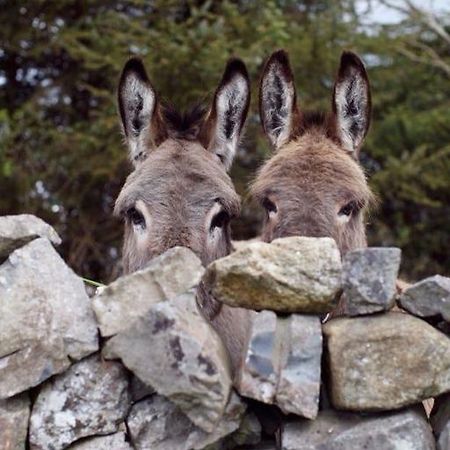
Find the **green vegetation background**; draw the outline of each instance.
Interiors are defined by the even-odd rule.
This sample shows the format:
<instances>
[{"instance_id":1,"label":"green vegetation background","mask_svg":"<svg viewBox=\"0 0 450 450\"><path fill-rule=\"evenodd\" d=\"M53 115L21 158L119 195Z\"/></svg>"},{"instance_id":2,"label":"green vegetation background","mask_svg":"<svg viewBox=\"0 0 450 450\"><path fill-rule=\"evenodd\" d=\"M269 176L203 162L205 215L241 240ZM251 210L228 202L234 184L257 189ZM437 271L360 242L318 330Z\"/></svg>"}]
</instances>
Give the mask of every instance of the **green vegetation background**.
<instances>
[{"instance_id":1,"label":"green vegetation background","mask_svg":"<svg viewBox=\"0 0 450 450\"><path fill-rule=\"evenodd\" d=\"M342 49L351 49L359 53L366 62L371 80L374 106L372 127L363 150L362 161L370 178L370 184L380 199L380 205L368 218L370 245L396 245L403 249L402 275L412 279L436 273L449 274L450 186L450 48L448 16L438 18L443 29L433 29L431 18L404 3L403 20L398 24L385 26L370 23L370 3L349 0L259 1L168 1L114 0L0 1L0 210L0 214L33 213L54 225L65 241L60 251L77 273L103 282L114 276L120 254L122 225L111 216L114 200L129 170L116 112L115 87L123 64L130 55L141 55L160 94L181 108L210 96L220 78L229 55L239 55L247 64L253 81L252 106L245 139L232 171L232 177L244 200L243 217L234 224L234 237L243 239L257 235L259 228L259 211L245 196L246 186L260 163L270 152L260 129L257 107L258 79L264 59L275 49L282 47L290 52L301 104L308 108L329 108L333 79Z\"/></svg>"}]
</instances>

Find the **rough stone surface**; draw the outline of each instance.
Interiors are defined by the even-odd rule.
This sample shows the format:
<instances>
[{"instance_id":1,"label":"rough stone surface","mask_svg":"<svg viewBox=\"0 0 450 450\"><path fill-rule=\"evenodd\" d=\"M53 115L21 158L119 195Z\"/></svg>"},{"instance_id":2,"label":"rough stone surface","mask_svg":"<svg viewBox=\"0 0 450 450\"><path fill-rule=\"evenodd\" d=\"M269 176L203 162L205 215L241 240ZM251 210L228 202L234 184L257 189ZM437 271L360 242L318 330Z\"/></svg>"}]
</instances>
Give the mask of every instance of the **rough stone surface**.
<instances>
[{"instance_id":1,"label":"rough stone surface","mask_svg":"<svg viewBox=\"0 0 450 450\"><path fill-rule=\"evenodd\" d=\"M450 323L450 278L438 275L435 275L416 283L404 290L400 298L400 303L402 307L411 313L418 316L427 318L432 317L439 316Z\"/></svg>"},{"instance_id":2,"label":"rough stone surface","mask_svg":"<svg viewBox=\"0 0 450 450\"><path fill-rule=\"evenodd\" d=\"M149 449L156 450L179 450L202 449L206 447L210 449L217 448L213 444L238 429L246 407L235 393L233 392L222 419L211 433L207 433L192 423L184 413L175 405L164 397L156 394L137 403L131 409L127 422L133 444L137 450L145 450Z\"/></svg>"},{"instance_id":3,"label":"rough stone surface","mask_svg":"<svg viewBox=\"0 0 450 450\"><path fill-rule=\"evenodd\" d=\"M369 450L434 450L435 446L431 429L423 413L416 409L408 409L399 412L365 416L354 414L334 412L330 410L321 412L315 421L296 420L286 424L282 436L282 450L323 450L327 449L346 450L362 449Z\"/></svg>"},{"instance_id":4,"label":"rough stone surface","mask_svg":"<svg viewBox=\"0 0 450 450\"><path fill-rule=\"evenodd\" d=\"M317 416L319 400L321 368L322 340L321 325L319 317L293 314L285 318L277 317L272 311L263 311L254 316L252 323L245 352L237 383L238 390L243 395L266 403L278 405L284 413L293 413L310 418Z\"/></svg>"},{"instance_id":5,"label":"rough stone surface","mask_svg":"<svg viewBox=\"0 0 450 450\"><path fill-rule=\"evenodd\" d=\"M342 318L331 320L323 326L327 347L327 372L330 378L331 401L335 408L359 411L370 411L395 409L433 397L450 390L450 339L422 320L412 316L398 312L391 312L382 315L353 318Z\"/></svg>"},{"instance_id":6,"label":"rough stone surface","mask_svg":"<svg viewBox=\"0 0 450 450\"><path fill-rule=\"evenodd\" d=\"M30 423L30 442L32 450L57 450L62 449L78 439L90 436L114 433L118 431L118 426L124 419L130 405L129 385L127 371L120 363L103 361L97 353L73 365L69 370L46 383L39 394L33 408Z\"/></svg>"},{"instance_id":7,"label":"rough stone surface","mask_svg":"<svg viewBox=\"0 0 450 450\"><path fill-rule=\"evenodd\" d=\"M99 436L86 439L78 443L72 445L67 449L74 450L134 450L126 440L125 432L121 431L119 432L105 436Z\"/></svg>"},{"instance_id":8,"label":"rough stone surface","mask_svg":"<svg viewBox=\"0 0 450 450\"><path fill-rule=\"evenodd\" d=\"M281 326L280 330L282 350L280 354L280 365L275 402L283 412L296 414L311 419L315 418L318 412L321 377L322 338L321 323L319 317L299 315L294 314L286 318L278 319Z\"/></svg>"},{"instance_id":9,"label":"rough stone surface","mask_svg":"<svg viewBox=\"0 0 450 450\"><path fill-rule=\"evenodd\" d=\"M436 399L432 410L430 419L437 442L437 450L450 450L450 394L445 394Z\"/></svg>"},{"instance_id":10,"label":"rough stone surface","mask_svg":"<svg viewBox=\"0 0 450 450\"><path fill-rule=\"evenodd\" d=\"M39 237L47 238L55 245L61 244L61 239L53 228L42 220L35 216L26 214L20 215L0 216L0 261L4 259L16 249L25 245L29 242Z\"/></svg>"},{"instance_id":11,"label":"rough stone surface","mask_svg":"<svg viewBox=\"0 0 450 450\"><path fill-rule=\"evenodd\" d=\"M150 306L160 301L172 298L187 291L192 287L198 284L204 272L201 262L197 256L189 249L182 247L175 247L152 260L146 268L118 279L103 289L93 300L93 307L97 317L102 336L111 336L121 331L129 326L131 321L141 316L148 310Z\"/></svg>"},{"instance_id":12,"label":"rough stone surface","mask_svg":"<svg viewBox=\"0 0 450 450\"><path fill-rule=\"evenodd\" d=\"M6 398L39 384L54 374L62 372L70 365L69 357L76 360L88 355L98 349L97 327L83 283L64 262L47 239L38 238L10 254L9 258L0 266L0 398Z\"/></svg>"},{"instance_id":13,"label":"rough stone surface","mask_svg":"<svg viewBox=\"0 0 450 450\"><path fill-rule=\"evenodd\" d=\"M262 311L254 315L252 322L247 344L244 350L245 354L241 368L238 374L237 385L237 389L241 395L258 400L265 403L273 403L275 397L278 378L280 342L276 340L277 317L275 313L271 311Z\"/></svg>"},{"instance_id":14,"label":"rough stone surface","mask_svg":"<svg viewBox=\"0 0 450 450\"><path fill-rule=\"evenodd\" d=\"M230 305L259 310L272 310L282 312L291 312L321 314L332 310L336 303L336 297L341 287L341 265L340 254L335 242L329 238L289 237L275 240L271 243L258 242L252 243L226 257L215 261L208 266L204 278L205 286L216 299Z\"/></svg>"},{"instance_id":15,"label":"rough stone surface","mask_svg":"<svg viewBox=\"0 0 450 450\"><path fill-rule=\"evenodd\" d=\"M189 292L170 300L153 305L142 318L136 320L130 328L112 337L107 343L103 351L105 358L120 358L127 367L143 382L153 387L158 393L167 397L174 403L198 426L207 432L212 432L221 418L231 390L231 379L228 356L219 337L198 311L194 292Z\"/></svg>"},{"instance_id":16,"label":"rough stone surface","mask_svg":"<svg viewBox=\"0 0 450 450\"><path fill-rule=\"evenodd\" d=\"M5 400L0 400L0 449L5 450L26 450L26 443L28 427L28 423L30 412L30 402L27 394L22 394L21 395Z\"/></svg>"},{"instance_id":17,"label":"rough stone surface","mask_svg":"<svg viewBox=\"0 0 450 450\"><path fill-rule=\"evenodd\" d=\"M355 316L389 310L395 305L396 282L400 263L401 250L397 248L373 248L358 249L347 253L343 259L343 284L344 294L343 311L345 315Z\"/></svg>"}]
</instances>

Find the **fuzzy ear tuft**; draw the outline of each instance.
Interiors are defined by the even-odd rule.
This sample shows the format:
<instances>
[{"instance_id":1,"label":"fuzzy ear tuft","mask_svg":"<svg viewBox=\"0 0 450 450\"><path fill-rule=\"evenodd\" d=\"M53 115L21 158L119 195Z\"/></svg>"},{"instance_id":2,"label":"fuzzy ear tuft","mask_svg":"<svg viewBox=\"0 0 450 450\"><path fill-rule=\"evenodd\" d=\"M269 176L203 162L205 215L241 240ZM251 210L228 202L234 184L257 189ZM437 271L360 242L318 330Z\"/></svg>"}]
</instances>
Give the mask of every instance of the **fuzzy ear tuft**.
<instances>
[{"instance_id":1,"label":"fuzzy ear tuft","mask_svg":"<svg viewBox=\"0 0 450 450\"><path fill-rule=\"evenodd\" d=\"M353 157L357 158L360 148L368 130L370 124L371 104L370 86L367 74L363 64L359 57L355 54L349 51L344 51L341 56L341 60L336 82L334 87L333 102L333 109L338 137L342 145Z\"/></svg>"},{"instance_id":2,"label":"fuzzy ear tuft","mask_svg":"<svg viewBox=\"0 0 450 450\"><path fill-rule=\"evenodd\" d=\"M239 59L233 58L228 61L221 81L215 93L213 102L209 116L205 124L207 131L203 134L209 136L205 145L210 151L215 153L225 166L227 170L231 167L239 142L243 126L245 122L249 107L250 99L250 83L248 73L245 64Z\"/></svg>"},{"instance_id":3,"label":"fuzzy ear tuft","mask_svg":"<svg viewBox=\"0 0 450 450\"><path fill-rule=\"evenodd\" d=\"M298 112L296 102L296 92L294 82L294 78L287 53L283 50L278 50L271 55L266 63L263 73L260 85L260 116L263 128L272 146L277 149L289 141L292 136L294 125Z\"/></svg>"},{"instance_id":4,"label":"fuzzy ear tuft","mask_svg":"<svg viewBox=\"0 0 450 450\"><path fill-rule=\"evenodd\" d=\"M157 97L148 77L143 64L141 60L137 58L131 58L125 65L120 78L118 90L118 101L119 109L122 125L129 151L129 158L135 165L146 158L151 139L150 133L151 123L157 104Z\"/></svg>"}]
</instances>

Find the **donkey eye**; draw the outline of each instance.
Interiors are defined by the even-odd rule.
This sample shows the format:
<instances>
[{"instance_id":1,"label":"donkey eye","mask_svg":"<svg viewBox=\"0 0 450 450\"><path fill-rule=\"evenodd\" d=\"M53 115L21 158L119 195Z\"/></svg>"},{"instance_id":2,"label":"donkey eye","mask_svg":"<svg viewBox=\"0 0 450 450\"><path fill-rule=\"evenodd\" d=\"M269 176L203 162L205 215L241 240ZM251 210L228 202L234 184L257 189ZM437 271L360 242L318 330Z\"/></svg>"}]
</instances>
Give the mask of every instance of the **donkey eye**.
<instances>
[{"instance_id":1,"label":"donkey eye","mask_svg":"<svg viewBox=\"0 0 450 450\"><path fill-rule=\"evenodd\" d=\"M127 217L132 224L136 226L138 226L142 228L145 228L145 219L141 212L140 212L135 208L133 207L128 209L126 213Z\"/></svg>"},{"instance_id":2,"label":"donkey eye","mask_svg":"<svg viewBox=\"0 0 450 450\"><path fill-rule=\"evenodd\" d=\"M225 210L222 210L214 216L211 222L210 229L212 231L216 228L223 228L228 224L230 220L230 216L229 215Z\"/></svg>"},{"instance_id":3,"label":"donkey eye","mask_svg":"<svg viewBox=\"0 0 450 450\"><path fill-rule=\"evenodd\" d=\"M270 200L270 199L266 197L263 201L262 204L265 209L266 209L267 213L272 214L270 213L274 214L277 213L277 208L274 202Z\"/></svg>"},{"instance_id":4,"label":"donkey eye","mask_svg":"<svg viewBox=\"0 0 450 450\"><path fill-rule=\"evenodd\" d=\"M348 203L340 209L338 214L340 215L349 216L358 211L359 208L357 202L353 201L352 201Z\"/></svg>"}]
</instances>

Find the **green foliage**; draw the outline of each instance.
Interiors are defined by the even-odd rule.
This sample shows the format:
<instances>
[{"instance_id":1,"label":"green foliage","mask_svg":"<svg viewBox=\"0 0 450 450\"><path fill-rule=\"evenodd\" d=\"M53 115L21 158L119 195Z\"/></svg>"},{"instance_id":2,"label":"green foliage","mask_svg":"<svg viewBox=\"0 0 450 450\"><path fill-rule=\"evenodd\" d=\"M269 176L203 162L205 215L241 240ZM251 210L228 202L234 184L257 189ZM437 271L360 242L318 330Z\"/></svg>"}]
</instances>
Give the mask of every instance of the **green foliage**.
<instances>
[{"instance_id":1,"label":"green foliage","mask_svg":"<svg viewBox=\"0 0 450 450\"><path fill-rule=\"evenodd\" d=\"M269 150L261 132L257 112L257 85L264 60L275 48L284 47L290 52L302 108L329 108L334 74L342 48L352 48L367 60L373 89L374 122L362 156L373 185L380 197L381 208L373 214L369 230L371 245L400 245L404 251L404 272L411 278L448 270L450 154L450 108L448 75L441 64L426 64L429 47L437 54L449 54L436 34L430 33L419 19L412 15L394 27L363 26L367 17L357 12L356 1L224 1L102 0L88 1L63 0L57 1L31 0L22 2L1 1L0 64L0 214L31 212L53 224L64 238L62 251L67 261L81 274L104 281L115 275L115 265L120 256L121 224L110 216L114 200L129 170L116 113L116 83L124 62L132 54L142 56L158 92L180 108L211 97L228 58L238 54L247 64L253 80L252 105L245 141L233 168L232 176L239 192L244 196L248 182ZM258 214L251 203L245 203L241 220L235 224L235 237L253 237L259 231ZM412 41L418 57L423 62L411 61Z\"/></svg>"}]
</instances>

